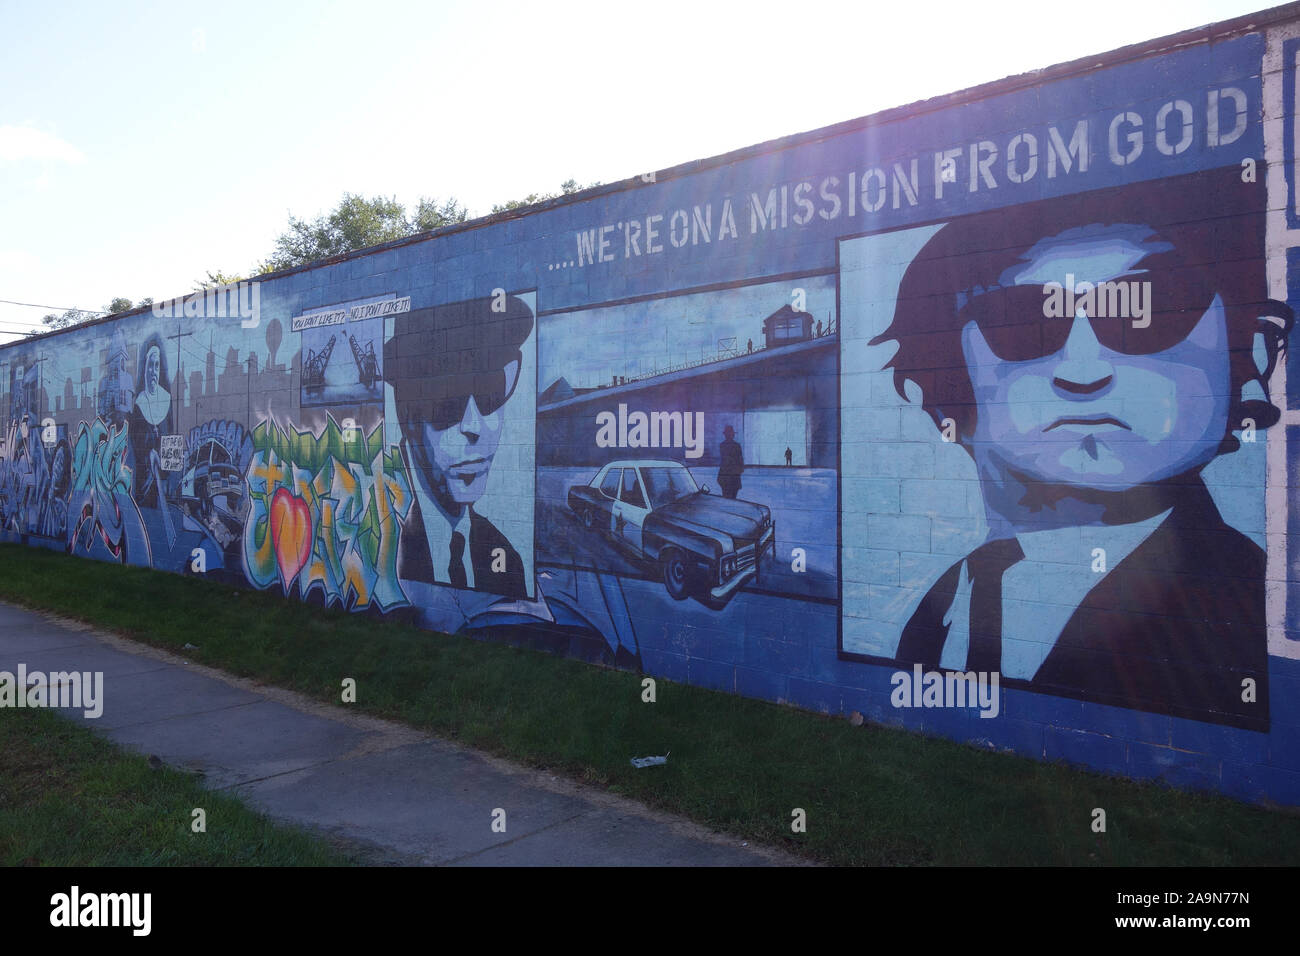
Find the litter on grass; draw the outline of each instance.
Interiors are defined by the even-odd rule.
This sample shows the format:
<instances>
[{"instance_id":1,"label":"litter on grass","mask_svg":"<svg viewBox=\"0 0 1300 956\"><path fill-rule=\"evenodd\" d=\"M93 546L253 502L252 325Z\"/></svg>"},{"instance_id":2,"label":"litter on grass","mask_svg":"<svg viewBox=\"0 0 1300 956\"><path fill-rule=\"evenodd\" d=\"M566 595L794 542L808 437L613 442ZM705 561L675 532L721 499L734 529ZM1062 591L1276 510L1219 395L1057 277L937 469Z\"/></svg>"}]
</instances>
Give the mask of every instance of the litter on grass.
<instances>
[{"instance_id":1,"label":"litter on grass","mask_svg":"<svg viewBox=\"0 0 1300 956\"><path fill-rule=\"evenodd\" d=\"M661 756L654 756L635 758L631 758L631 764L635 767L640 768L659 765L663 765L667 763L668 754Z\"/></svg>"}]
</instances>

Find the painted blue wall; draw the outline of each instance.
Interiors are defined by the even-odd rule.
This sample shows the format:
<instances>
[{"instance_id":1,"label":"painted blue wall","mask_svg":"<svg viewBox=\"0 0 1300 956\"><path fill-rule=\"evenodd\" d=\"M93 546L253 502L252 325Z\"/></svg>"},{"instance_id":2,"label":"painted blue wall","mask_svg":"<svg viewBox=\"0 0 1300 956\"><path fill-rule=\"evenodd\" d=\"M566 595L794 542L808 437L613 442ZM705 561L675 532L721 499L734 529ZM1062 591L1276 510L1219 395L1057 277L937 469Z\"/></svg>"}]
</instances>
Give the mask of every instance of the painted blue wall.
<instances>
[{"instance_id":1,"label":"painted blue wall","mask_svg":"<svg viewBox=\"0 0 1300 956\"><path fill-rule=\"evenodd\" d=\"M264 279L227 309L196 300L1 348L5 430L0 448L0 537L108 560L207 575L352 610L378 609L445 632L511 624L516 639L694 684L973 741L978 745L1251 798L1300 804L1300 628L1293 624L1294 560L1269 544L1287 533L1294 450L1283 392L1277 349L1290 333L1290 262L1267 211L1295 210L1291 154L1271 196L1265 168L1264 35L1249 34L1086 70L1036 85L1001 83L963 101L929 105L603 188L515 219L489 221ZM1151 315L1048 314L1045 282L1149 282ZM934 706L921 692L955 671L1000 678L985 706ZM984 561L986 541L1012 542L1021 556L1003 571ZM1269 472L1270 442L1286 467Z\"/></svg>"}]
</instances>

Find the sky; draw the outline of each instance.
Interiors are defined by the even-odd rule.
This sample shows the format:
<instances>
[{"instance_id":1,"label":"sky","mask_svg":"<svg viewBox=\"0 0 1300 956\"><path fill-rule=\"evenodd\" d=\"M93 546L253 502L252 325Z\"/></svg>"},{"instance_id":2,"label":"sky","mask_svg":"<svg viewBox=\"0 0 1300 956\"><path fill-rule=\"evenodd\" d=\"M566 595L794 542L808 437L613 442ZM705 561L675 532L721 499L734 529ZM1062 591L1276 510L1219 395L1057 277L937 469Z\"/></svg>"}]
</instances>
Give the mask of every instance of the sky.
<instances>
[{"instance_id":1,"label":"sky","mask_svg":"<svg viewBox=\"0 0 1300 956\"><path fill-rule=\"evenodd\" d=\"M102 308L115 297L165 299L184 294L210 270L242 275L271 252L290 215L310 219L330 210L346 192L395 197L412 207L420 197L455 198L477 217L496 203L558 188L564 180L607 183L1263 9L1259 0L1092 0L1088 3L925 0L914 2L613 2L283 2L0 2L0 299L39 307L0 303L0 342L11 341L51 311Z\"/></svg>"}]
</instances>

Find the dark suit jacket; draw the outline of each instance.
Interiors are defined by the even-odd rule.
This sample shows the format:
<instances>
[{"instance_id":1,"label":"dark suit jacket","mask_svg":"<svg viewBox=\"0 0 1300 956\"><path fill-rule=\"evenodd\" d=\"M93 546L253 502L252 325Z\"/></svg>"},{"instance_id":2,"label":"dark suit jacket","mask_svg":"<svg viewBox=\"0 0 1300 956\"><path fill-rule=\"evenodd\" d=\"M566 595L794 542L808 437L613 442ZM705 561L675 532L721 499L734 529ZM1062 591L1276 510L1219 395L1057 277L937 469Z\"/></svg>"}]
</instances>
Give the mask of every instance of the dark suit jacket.
<instances>
[{"instance_id":1,"label":"dark suit jacket","mask_svg":"<svg viewBox=\"0 0 1300 956\"><path fill-rule=\"evenodd\" d=\"M468 546L475 578L474 590L485 591L510 597L527 598L527 591L522 560L507 538L487 519L471 509L471 522ZM426 532L418 500L415 498L401 531L397 567L399 580L417 580L432 584L452 585L437 580L431 564ZM504 549L506 559L506 571L492 571L492 552L498 548Z\"/></svg>"},{"instance_id":2,"label":"dark suit jacket","mask_svg":"<svg viewBox=\"0 0 1300 956\"><path fill-rule=\"evenodd\" d=\"M1265 554L1255 543L1224 523L1204 485L1198 482L1181 490L1167 519L1083 598L1032 681L1003 681L1009 686L1128 708L1264 731L1269 727L1267 637L1265 607ZM896 658L937 670L947 631L941 620L953 601L962 562L956 564L930 589L905 628ZM1256 681L1255 703L1242 702L1242 680L1248 677Z\"/></svg>"}]
</instances>

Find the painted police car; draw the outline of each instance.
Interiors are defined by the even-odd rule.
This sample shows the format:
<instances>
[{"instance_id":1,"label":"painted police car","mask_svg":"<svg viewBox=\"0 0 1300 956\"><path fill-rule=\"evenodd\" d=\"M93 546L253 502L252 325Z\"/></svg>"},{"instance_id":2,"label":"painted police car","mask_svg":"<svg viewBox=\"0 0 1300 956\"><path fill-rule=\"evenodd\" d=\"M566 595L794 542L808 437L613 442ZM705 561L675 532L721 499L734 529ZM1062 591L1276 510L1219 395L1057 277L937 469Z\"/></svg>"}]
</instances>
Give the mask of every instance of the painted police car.
<instances>
[{"instance_id":1,"label":"painted police car","mask_svg":"<svg viewBox=\"0 0 1300 956\"><path fill-rule=\"evenodd\" d=\"M760 559L770 547L775 558L774 524L768 506L709 494L707 484L702 490L686 467L679 462L663 460L621 460L606 464L587 485L576 485L568 491L568 505L586 529L610 536L644 561L655 565L670 596L680 601L691 595L705 602L725 602L745 583L758 575Z\"/></svg>"}]
</instances>

